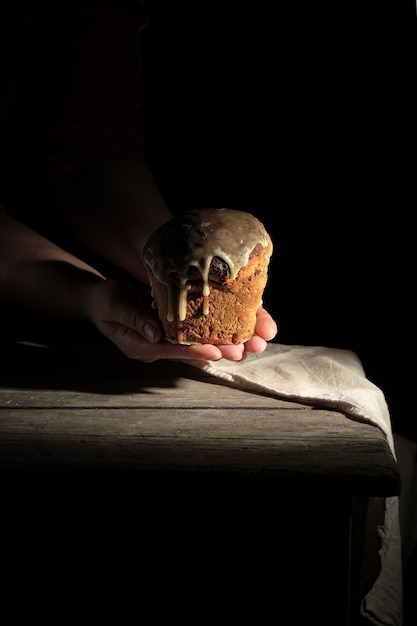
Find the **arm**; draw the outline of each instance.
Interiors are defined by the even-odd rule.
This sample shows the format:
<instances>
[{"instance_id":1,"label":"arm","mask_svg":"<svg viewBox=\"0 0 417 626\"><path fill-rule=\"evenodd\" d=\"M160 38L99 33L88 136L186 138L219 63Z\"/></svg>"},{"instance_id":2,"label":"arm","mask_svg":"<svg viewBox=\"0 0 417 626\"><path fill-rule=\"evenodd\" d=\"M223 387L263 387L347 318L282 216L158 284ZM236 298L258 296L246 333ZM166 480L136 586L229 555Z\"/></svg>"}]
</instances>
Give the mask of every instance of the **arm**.
<instances>
[{"instance_id":1,"label":"arm","mask_svg":"<svg viewBox=\"0 0 417 626\"><path fill-rule=\"evenodd\" d=\"M55 174L51 181L55 203L61 212L66 222L79 240L88 248L108 262L123 269L130 275L144 283L149 283L142 261L142 250L149 235L172 216L157 186L144 157L138 155L129 157L124 156L99 159L66 172Z\"/></svg>"},{"instance_id":2,"label":"arm","mask_svg":"<svg viewBox=\"0 0 417 626\"><path fill-rule=\"evenodd\" d=\"M60 248L45 238L1 211L0 206L0 296L4 301L54 315L63 315L70 318L83 318L87 315L84 304L86 292L98 282L102 282L104 278L94 269Z\"/></svg>"},{"instance_id":3,"label":"arm","mask_svg":"<svg viewBox=\"0 0 417 626\"><path fill-rule=\"evenodd\" d=\"M46 184L58 209L73 232L94 253L143 282L148 282L141 260L142 249L148 235L171 216L144 158L144 128L140 112L144 98L138 37L148 20L145 2L85 3L81 0L63 0L51 11L40 9L38 21L39 55L32 75L39 66L47 68L42 84L42 97L38 110L30 112L32 126L42 128L41 159ZM57 53L51 58L50 49Z\"/></svg>"}]
</instances>

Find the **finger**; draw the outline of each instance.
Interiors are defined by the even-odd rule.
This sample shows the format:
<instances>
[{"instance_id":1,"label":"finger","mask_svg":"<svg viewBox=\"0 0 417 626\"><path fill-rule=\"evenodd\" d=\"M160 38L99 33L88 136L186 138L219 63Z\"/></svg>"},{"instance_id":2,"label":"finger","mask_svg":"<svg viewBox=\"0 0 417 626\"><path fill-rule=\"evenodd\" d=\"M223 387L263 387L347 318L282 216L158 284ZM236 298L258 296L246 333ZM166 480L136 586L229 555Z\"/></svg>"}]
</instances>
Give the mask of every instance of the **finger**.
<instances>
[{"instance_id":1,"label":"finger","mask_svg":"<svg viewBox=\"0 0 417 626\"><path fill-rule=\"evenodd\" d=\"M172 344L166 341L161 341L157 343L151 343L142 337L132 329L119 327L117 334L113 340L127 357L149 363L162 359L193 360L219 360L222 356L221 352L216 346L209 344L188 346L177 344Z\"/></svg>"},{"instance_id":2,"label":"finger","mask_svg":"<svg viewBox=\"0 0 417 626\"><path fill-rule=\"evenodd\" d=\"M167 356L164 358L172 358L184 360L211 360L216 361L222 358L222 353L218 346L210 344L197 344L188 346L177 344L172 344L168 342L163 342L160 344L165 346L164 354Z\"/></svg>"},{"instance_id":3,"label":"finger","mask_svg":"<svg viewBox=\"0 0 417 626\"><path fill-rule=\"evenodd\" d=\"M138 336L152 344L157 344L163 339L163 330L157 318L152 312L147 310L143 311L135 309L129 311L125 310L122 323L118 325L125 336L134 337L138 338Z\"/></svg>"},{"instance_id":4,"label":"finger","mask_svg":"<svg viewBox=\"0 0 417 626\"><path fill-rule=\"evenodd\" d=\"M223 358L234 361L241 361L244 356L244 344L243 343L235 345L221 345L217 346L221 353Z\"/></svg>"},{"instance_id":5,"label":"finger","mask_svg":"<svg viewBox=\"0 0 417 626\"><path fill-rule=\"evenodd\" d=\"M263 338L266 341L270 341L277 335L278 331L278 327L276 323L268 312L261 306L257 310L256 329L256 335Z\"/></svg>"},{"instance_id":6,"label":"finger","mask_svg":"<svg viewBox=\"0 0 417 626\"><path fill-rule=\"evenodd\" d=\"M257 335L254 335L244 344L246 352L254 353L258 354L263 353L267 346L267 342L261 337Z\"/></svg>"},{"instance_id":7,"label":"finger","mask_svg":"<svg viewBox=\"0 0 417 626\"><path fill-rule=\"evenodd\" d=\"M196 344L187 346L176 344L172 344L163 341L161 345L163 350L161 358L176 358L184 360L212 360L216 361L222 358L234 361L240 361L245 358L244 344L229 345Z\"/></svg>"},{"instance_id":8,"label":"finger","mask_svg":"<svg viewBox=\"0 0 417 626\"><path fill-rule=\"evenodd\" d=\"M163 336L163 330L157 315L151 307L152 300L150 294L136 289L126 283L122 285L119 283L115 285L116 292L113 297L112 302L112 310L108 319L118 323L122 326L134 331L152 343L156 343L160 342Z\"/></svg>"}]
</instances>

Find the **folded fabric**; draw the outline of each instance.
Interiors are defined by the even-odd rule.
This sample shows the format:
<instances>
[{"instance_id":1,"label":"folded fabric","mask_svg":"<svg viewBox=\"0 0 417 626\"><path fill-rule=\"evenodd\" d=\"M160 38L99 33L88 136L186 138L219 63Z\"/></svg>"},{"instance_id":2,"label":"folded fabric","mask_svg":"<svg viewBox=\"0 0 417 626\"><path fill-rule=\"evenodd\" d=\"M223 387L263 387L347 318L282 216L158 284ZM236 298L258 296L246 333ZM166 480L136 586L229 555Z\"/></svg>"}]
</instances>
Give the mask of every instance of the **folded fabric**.
<instances>
[{"instance_id":1,"label":"folded fabric","mask_svg":"<svg viewBox=\"0 0 417 626\"><path fill-rule=\"evenodd\" d=\"M306 346L269 343L265 352L259 355L249 354L244 361L234 362L223 359L219 361L194 361L192 365L241 389L274 396L323 408L331 408L339 411L348 418L373 424L381 429L385 435L395 459L396 454L389 411L383 392L377 386L367 379L360 361L356 354L352 351L321 346ZM386 499L384 523L378 530L380 545L379 553L381 564L380 573L372 589L362 601L361 610L363 618L371 624L383 626L402 626L402 575L401 542L399 518L399 499L397 495Z\"/></svg>"},{"instance_id":2,"label":"folded fabric","mask_svg":"<svg viewBox=\"0 0 417 626\"><path fill-rule=\"evenodd\" d=\"M318 346L305 346L270 343L264 353L256 355L250 353L244 361L234 362L223 359L219 361L192 361L193 365L214 376L219 377L231 383L238 388L319 406L323 408L329 407L338 410L350 418L374 424L380 428L386 436L395 459L395 450L388 407L383 393L377 386L367 379L360 361L354 351Z\"/></svg>"}]
</instances>

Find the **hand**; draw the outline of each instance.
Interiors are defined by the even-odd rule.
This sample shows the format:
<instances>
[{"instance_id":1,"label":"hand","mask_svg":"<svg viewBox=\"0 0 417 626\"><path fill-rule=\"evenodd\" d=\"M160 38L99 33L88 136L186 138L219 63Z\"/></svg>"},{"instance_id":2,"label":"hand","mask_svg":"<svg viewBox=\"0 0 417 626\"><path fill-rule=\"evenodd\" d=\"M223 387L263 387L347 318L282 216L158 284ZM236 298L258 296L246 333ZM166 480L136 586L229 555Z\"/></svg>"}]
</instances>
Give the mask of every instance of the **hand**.
<instances>
[{"instance_id":1,"label":"hand","mask_svg":"<svg viewBox=\"0 0 417 626\"><path fill-rule=\"evenodd\" d=\"M129 283L122 280L102 280L91 287L87 309L89 318L101 332L127 356L148 363L161 359L198 360L218 360L222 358L239 361L245 358L247 352L261 353L266 347L266 342L274 337L277 331L277 326L268 313L260 306L257 317L256 333L246 344L215 346L210 344L185 346L164 341L162 328L156 313L151 307L151 295L147 292L136 289Z\"/></svg>"}]
</instances>

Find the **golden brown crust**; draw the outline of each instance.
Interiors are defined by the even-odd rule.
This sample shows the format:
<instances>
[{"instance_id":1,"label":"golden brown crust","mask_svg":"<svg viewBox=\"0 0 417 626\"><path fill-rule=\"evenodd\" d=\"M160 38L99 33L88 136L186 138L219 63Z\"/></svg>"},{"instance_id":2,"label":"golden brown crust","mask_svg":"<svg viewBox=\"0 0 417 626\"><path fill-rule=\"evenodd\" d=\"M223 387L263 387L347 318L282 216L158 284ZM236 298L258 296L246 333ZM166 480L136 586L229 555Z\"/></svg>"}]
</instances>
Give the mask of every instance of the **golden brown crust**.
<instances>
[{"instance_id":1,"label":"golden brown crust","mask_svg":"<svg viewBox=\"0 0 417 626\"><path fill-rule=\"evenodd\" d=\"M153 294L166 339L175 343L208 343L221 345L243 343L253 335L256 321L256 312L262 301L263 292L266 285L269 260L272 252L272 243L265 247L257 245L250 255L247 265L241 269L235 279L219 280L218 267L214 268L211 278L209 273L209 296L202 296L203 283L202 279L193 281L187 293L186 314L184 321L177 319L170 321L166 318L172 305L168 299L179 299L179 287L174 285L169 287L158 280L148 268ZM207 313L202 310L206 307Z\"/></svg>"}]
</instances>

